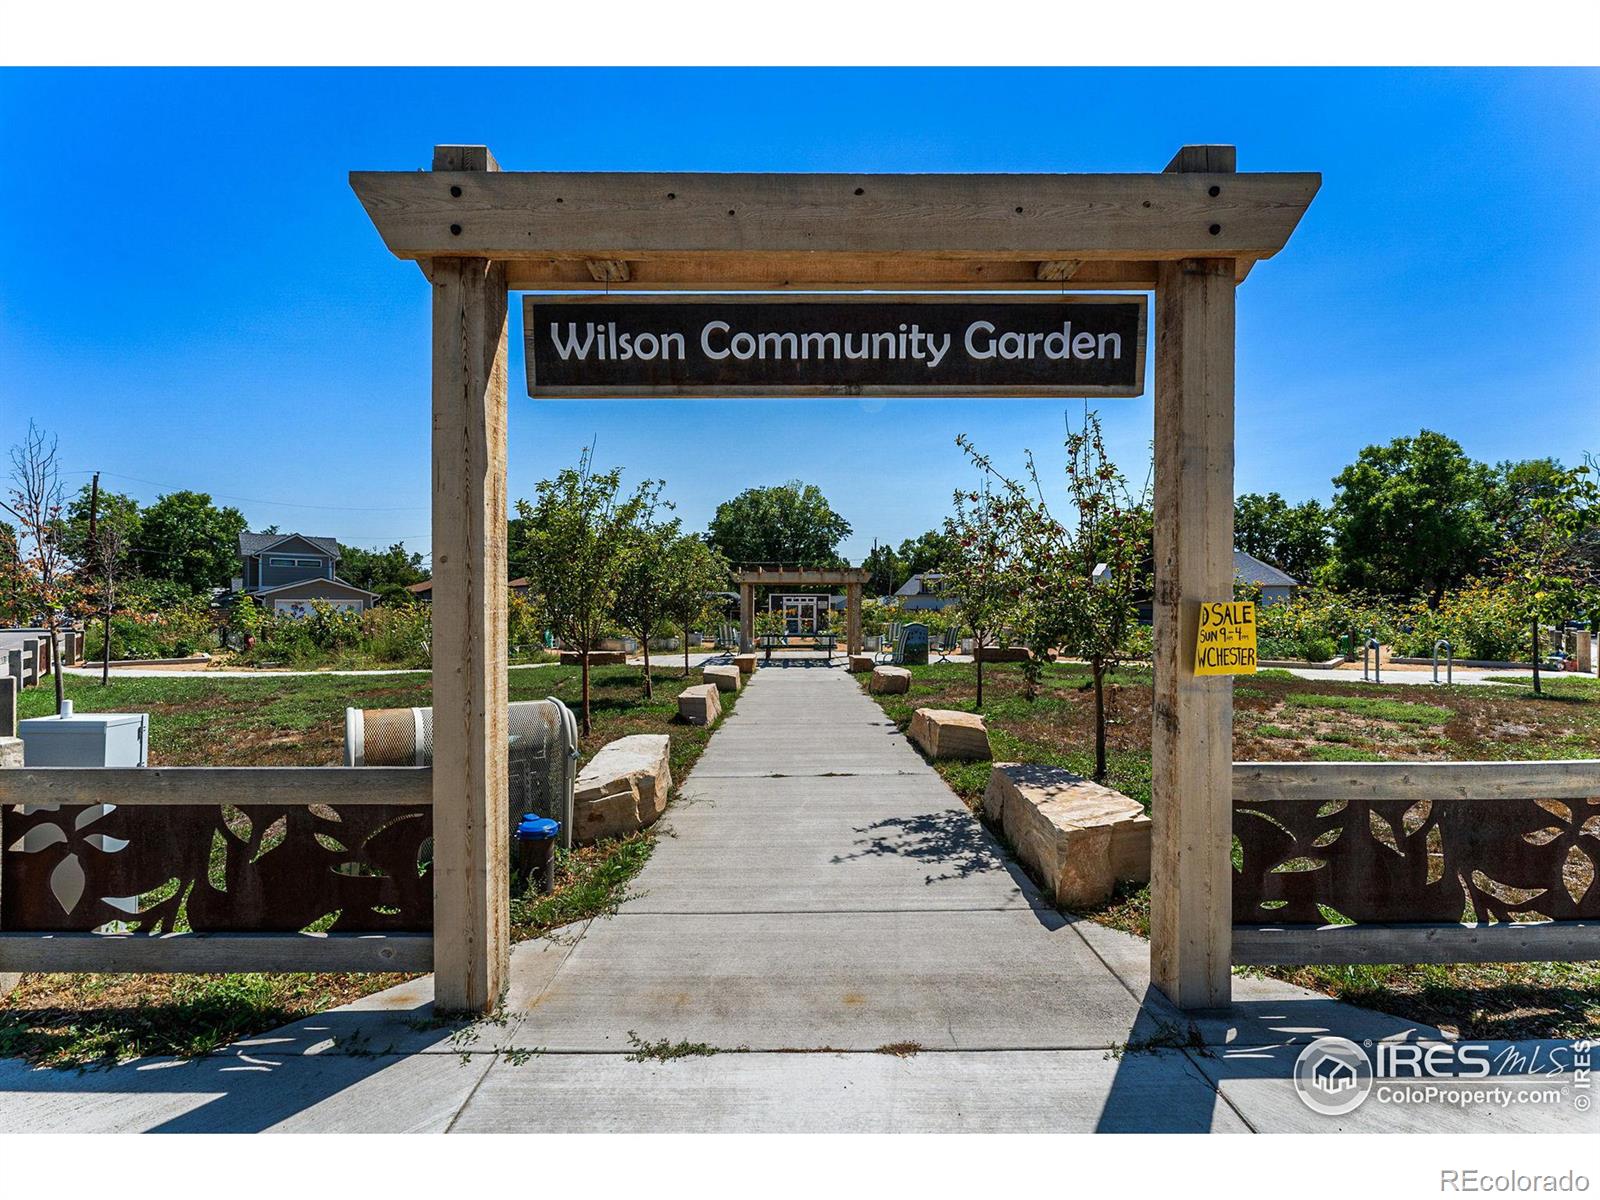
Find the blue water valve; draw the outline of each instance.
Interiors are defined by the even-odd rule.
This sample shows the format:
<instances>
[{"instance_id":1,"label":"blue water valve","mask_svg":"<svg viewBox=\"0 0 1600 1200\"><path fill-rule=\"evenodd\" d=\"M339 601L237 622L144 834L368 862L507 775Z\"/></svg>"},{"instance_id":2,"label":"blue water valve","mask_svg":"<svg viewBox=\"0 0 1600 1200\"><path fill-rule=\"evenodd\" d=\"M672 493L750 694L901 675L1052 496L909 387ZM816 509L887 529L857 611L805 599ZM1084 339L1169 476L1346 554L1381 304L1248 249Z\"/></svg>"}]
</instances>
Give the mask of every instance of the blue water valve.
<instances>
[{"instance_id":1,"label":"blue water valve","mask_svg":"<svg viewBox=\"0 0 1600 1200\"><path fill-rule=\"evenodd\" d=\"M540 817L534 814L524 814L514 832L514 838L519 841L544 841L553 840L560 835L560 823L553 819Z\"/></svg>"}]
</instances>

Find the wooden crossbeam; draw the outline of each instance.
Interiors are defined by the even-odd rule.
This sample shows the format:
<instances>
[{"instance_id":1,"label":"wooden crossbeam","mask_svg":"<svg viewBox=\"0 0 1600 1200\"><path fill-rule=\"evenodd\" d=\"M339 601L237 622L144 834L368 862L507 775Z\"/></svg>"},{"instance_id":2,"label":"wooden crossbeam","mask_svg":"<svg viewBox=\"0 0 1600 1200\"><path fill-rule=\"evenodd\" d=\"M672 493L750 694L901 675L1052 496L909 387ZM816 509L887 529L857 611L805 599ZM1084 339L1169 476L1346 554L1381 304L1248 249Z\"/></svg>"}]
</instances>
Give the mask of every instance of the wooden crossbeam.
<instances>
[{"instance_id":1,"label":"wooden crossbeam","mask_svg":"<svg viewBox=\"0 0 1600 1200\"><path fill-rule=\"evenodd\" d=\"M841 254L1047 261L1104 259L1261 258L1281 250L1321 183L1318 173L1231 173L1215 169L1155 174L999 175L915 175L500 172L480 169L350 173L351 184L391 252L402 258L474 257L515 260L570 256L586 260L638 260L658 255Z\"/></svg>"},{"instance_id":2,"label":"wooden crossbeam","mask_svg":"<svg viewBox=\"0 0 1600 1200\"><path fill-rule=\"evenodd\" d=\"M1570 760L1459 762L1383 762L1351 763L1291 762L1282 763L1242 762L1233 764L1233 798L1235 802L1269 802L1275 799L1329 800L1344 799L1452 799L1561 800L1600 795L1600 759Z\"/></svg>"},{"instance_id":3,"label":"wooden crossbeam","mask_svg":"<svg viewBox=\"0 0 1600 1200\"><path fill-rule=\"evenodd\" d=\"M426 972L433 968L433 937L425 933L375 934L220 933L134 934L0 932L0 972L110 972L169 973L256 972L273 973L367 971L388 972Z\"/></svg>"},{"instance_id":4,"label":"wooden crossbeam","mask_svg":"<svg viewBox=\"0 0 1600 1200\"><path fill-rule=\"evenodd\" d=\"M0 770L0 805L46 804L187 805L357 805L432 806L433 800L431 767L249 767L31 768Z\"/></svg>"},{"instance_id":5,"label":"wooden crossbeam","mask_svg":"<svg viewBox=\"0 0 1600 1200\"><path fill-rule=\"evenodd\" d=\"M1232 930L1232 961L1238 965L1352 965L1567 961L1580 962L1600 958L1600 924L1581 921L1559 921L1539 923L1457 924L1363 924L1317 927L1235 925Z\"/></svg>"}]
</instances>

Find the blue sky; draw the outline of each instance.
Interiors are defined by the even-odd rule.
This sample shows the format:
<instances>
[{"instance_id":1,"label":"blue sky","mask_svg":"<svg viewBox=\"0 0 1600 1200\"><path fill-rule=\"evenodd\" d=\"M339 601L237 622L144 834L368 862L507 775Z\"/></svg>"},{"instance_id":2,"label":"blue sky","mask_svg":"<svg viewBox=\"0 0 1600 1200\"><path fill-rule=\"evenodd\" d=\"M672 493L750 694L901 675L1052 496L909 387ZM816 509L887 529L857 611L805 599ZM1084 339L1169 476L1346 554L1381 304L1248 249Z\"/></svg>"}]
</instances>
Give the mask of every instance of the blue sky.
<instances>
[{"instance_id":1,"label":"blue sky","mask_svg":"<svg viewBox=\"0 0 1600 1200\"><path fill-rule=\"evenodd\" d=\"M0 71L0 425L0 443L14 444L31 417L58 435L71 488L100 468L105 485L147 501L182 486L229 498L250 520L371 545L398 540L428 551L428 290L415 267L390 258L345 181L348 170L426 168L434 142L486 142L508 170L1158 171L1181 143L1236 142L1242 170L1321 170L1324 187L1284 253L1257 267L1239 293L1237 489L1327 499L1332 475L1367 443L1435 427L1483 459L1600 452L1600 304L1593 293L1600 225L1600 71L1213 70L896 71L611 70ZM662 479L688 525L702 527L718 502L749 486L798 478L817 483L856 529L845 549L852 557L937 524L967 472L953 437L964 430L1008 466L1029 446L1055 471L1067 403L1034 400L733 402L531 401L522 385L520 315L513 309L510 494L523 496L595 438L599 462ZM1099 403L1117 457L1142 479L1152 426L1150 397Z\"/></svg>"}]
</instances>

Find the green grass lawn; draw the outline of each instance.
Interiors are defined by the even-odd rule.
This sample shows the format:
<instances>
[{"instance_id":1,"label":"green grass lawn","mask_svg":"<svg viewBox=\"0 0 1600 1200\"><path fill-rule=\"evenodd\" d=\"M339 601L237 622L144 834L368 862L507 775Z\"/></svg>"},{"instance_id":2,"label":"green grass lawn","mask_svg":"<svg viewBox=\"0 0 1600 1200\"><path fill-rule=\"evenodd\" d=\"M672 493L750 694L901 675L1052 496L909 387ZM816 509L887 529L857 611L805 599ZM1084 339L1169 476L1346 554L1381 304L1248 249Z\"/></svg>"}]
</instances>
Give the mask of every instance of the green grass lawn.
<instances>
[{"instance_id":1,"label":"green grass lawn","mask_svg":"<svg viewBox=\"0 0 1600 1200\"><path fill-rule=\"evenodd\" d=\"M192 1056L394 985L407 976L325 973L278 975L29 974L0 1004L0 1056L19 1056L37 1064L67 1067L152 1055ZM118 679L103 689L97 681L68 675L65 689L79 711L148 711L151 715L151 765L333 765L341 763L345 707L406 707L430 703L430 677L421 672L407 675ZM511 911L514 941L535 937L568 923L614 911L653 849L656 835L650 830L557 854L555 892L543 897L517 887ZM681 666L653 664L654 700L642 700L642 672L636 667L600 667L591 672L592 734L579 742L582 763L608 742L632 733L666 733L670 738L673 779L680 782L704 749L712 730L676 722L676 695L686 683L700 682L698 669L685 680ZM576 710L581 687L579 668L551 666L509 673L513 701L557 696ZM53 712L53 690L43 687L22 694L23 717ZM726 715L738 698L725 695L721 700Z\"/></svg>"},{"instance_id":2,"label":"green grass lawn","mask_svg":"<svg viewBox=\"0 0 1600 1200\"><path fill-rule=\"evenodd\" d=\"M1600 683L1576 676L1552 678L1539 699L1526 687L1382 685L1301 680L1285 671L1269 670L1235 686L1234 759L1244 761L1491 760L1600 757ZM1264 974L1469 1037L1594 1036L1600 1029L1600 962L1418 966L1268 968ZM1026 700L1019 666L985 665L985 716L995 760L1059 765L1084 776L1092 774L1093 722L1087 668L1073 664L1047 665L1037 700ZM1108 784L1150 807L1151 678L1146 669L1125 669L1113 676L1108 693ZM914 667L910 694L873 696L903 730L918 706L972 710L975 698L974 669L968 663ZM1128 886L1086 916L1148 938L1149 889ZM990 763L935 762L940 775L977 813L990 772Z\"/></svg>"}]
</instances>

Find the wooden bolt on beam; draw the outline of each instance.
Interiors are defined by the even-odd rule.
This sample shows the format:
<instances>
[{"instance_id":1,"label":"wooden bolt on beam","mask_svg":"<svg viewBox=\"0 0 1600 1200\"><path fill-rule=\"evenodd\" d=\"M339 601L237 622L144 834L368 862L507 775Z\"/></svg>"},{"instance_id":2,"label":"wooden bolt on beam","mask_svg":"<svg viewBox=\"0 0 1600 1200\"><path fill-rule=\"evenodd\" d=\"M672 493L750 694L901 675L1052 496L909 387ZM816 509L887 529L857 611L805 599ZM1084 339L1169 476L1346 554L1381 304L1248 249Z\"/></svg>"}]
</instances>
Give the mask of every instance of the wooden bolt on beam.
<instances>
[{"instance_id":1,"label":"wooden bolt on beam","mask_svg":"<svg viewBox=\"0 0 1600 1200\"><path fill-rule=\"evenodd\" d=\"M506 573L507 297L504 266L479 258L435 259L430 267L433 290L433 644L435 913L434 926L435 1003L438 1011L491 1011L505 987L509 950L509 833L506 810L508 681ZM477 170L497 169L484 148L438 147L435 167L464 158Z\"/></svg>"},{"instance_id":2,"label":"wooden bolt on beam","mask_svg":"<svg viewBox=\"0 0 1600 1200\"><path fill-rule=\"evenodd\" d=\"M1232 680L1228 676L1196 677L1193 668L1199 605L1232 596L1234 425L1235 263L1230 259L1184 259L1160 265L1156 296L1154 697L1152 743L1152 850L1151 979L1178 1007L1191 1010L1225 1007L1231 1000ZM1186 147L1174 161L1177 170L1231 170L1233 155L1228 147Z\"/></svg>"}]
</instances>

